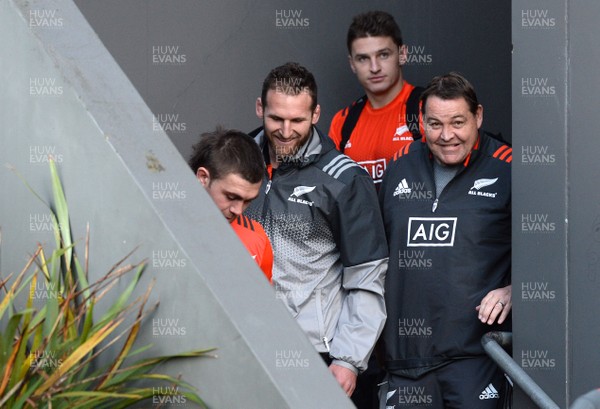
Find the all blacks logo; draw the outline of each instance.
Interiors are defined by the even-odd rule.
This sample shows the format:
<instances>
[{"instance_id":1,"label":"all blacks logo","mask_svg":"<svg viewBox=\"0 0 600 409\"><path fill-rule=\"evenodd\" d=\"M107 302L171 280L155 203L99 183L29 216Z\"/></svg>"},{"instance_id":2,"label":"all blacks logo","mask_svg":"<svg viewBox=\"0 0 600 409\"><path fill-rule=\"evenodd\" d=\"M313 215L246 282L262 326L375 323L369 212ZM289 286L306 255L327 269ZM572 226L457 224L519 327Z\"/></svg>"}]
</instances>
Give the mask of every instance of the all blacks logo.
<instances>
[{"instance_id":1,"label":"all blacks logo","mask_svg":"<svg viewBox=\"0 0 600 409\"><path fill-rule=\"evenodd\" d=\"M410 217L408 223L408 234L407 247L442 247L446 246L450 247L454 245L457 217Z\"/></svg>"}]
</instances>

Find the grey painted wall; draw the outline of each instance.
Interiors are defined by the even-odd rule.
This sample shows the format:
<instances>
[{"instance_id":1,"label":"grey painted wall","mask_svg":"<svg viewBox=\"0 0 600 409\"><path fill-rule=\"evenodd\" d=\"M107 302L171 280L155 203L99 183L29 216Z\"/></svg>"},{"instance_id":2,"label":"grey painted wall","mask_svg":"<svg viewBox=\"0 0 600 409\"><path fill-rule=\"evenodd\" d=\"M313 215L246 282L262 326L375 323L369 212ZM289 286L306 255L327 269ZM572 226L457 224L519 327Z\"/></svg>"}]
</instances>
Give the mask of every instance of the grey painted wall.
<instances>
[{"instance_id":1,"label":"grey painted wall","mask_svg":"<svg viewBox=\"0 0 600 409\"><path fill-rule=\"evenodd\" d=\"M600 212L597 182L600 171L595 156L600 147L595 126L600 85L595 69L600 61L596 40L600 34L597 22L600 6L597 2L572 2L565 0L539 1L514 0L512 33L514 45L513 66L513 141L514 145L513 236L514 357L560 407L565 407L577 397L600 385L600 321L598 317L600 281ZM517 408L536 408L527 398L517 393L515 403Z\"/></svg>"},{"instance_id":2,"label":"grey painted wall","mask_svg":"<svg viewBox=\"0 0 600 409\"><path fill-rule=\"evenodd\" d=\"M442 0L375 0L370 2L298 0L252 2L236 0L214 1L180 0L171 1L141 0L74 0L153 112L167 122L167 132L181 153L187 157L197 136L219 124L248 131L260 124L254 113L254 101L260 94L262 82L270 69L289 60L295 60L308 67L316 75L322 112L319 126L327 132L333 114L364 93L349 69L345 37L353 15L372 9L382 9L393 14L401 27L410 56L404 75L411 83L425 85L433 76L453 70L461 71L474 83L485 108L484 126L492 131L501 132L510 140L511 135L510 60L510 5L509 1L479 0L446 1Z\"/></svg>"},{"instance_id":3,"label":"grey painted wall","mask_svg":"<svg viewBox=\"0 0 600 409\"><path fill-rule=\"evenodd\" d=\"M569 37L568 41L570 62L568 69L569 98L567 107L568 121L567 133L568 168L568 208L569 224L568 259L569 329L569 337L567 341L567 350L570 355L567 368L571 381L570 400L600 385L600 320L598 316L600 309L600 195L598 187L600 168L596 153L600 152L600 145L595 119L598 115L600 84L596 68L600 63L600 52L597 41L600 35L597 18L600 14L600 3L588 2L568 2Z\"/></svg>"},{"instance_id":4,"label":"grey painted wall","mask_svg":"<svg viewBox=\"0 0 600 409\"><path fill-rule=\"evenodd\" d=\"M69 206L74 238L82 258L86 223L90 223L90 281L96 280L128 252L138 247L130 261L135 263L147 258L147 269L137 295L143 293L153 277L156 281L151 301L161 301L157 312L145 322L139 346L154 343L152 353L163 354L216 346L218 357L177 363L160 369L175 375L180 374L193 385L212 408L288 408L325 407L346 408L352 406L301 331L274 293L257 267L193 175L166 134L151 127L153 115L72 2L56 0L0 0L0 107L0 165L0 224L2 231L0 270L3 276L20 271L38 241L51 248L53 241L49 212L6 165L16 168L46 202L52 199L47 155L53 154L58 164ZM127 279L114 289L113 298L127 285ZM189 403L175 407L192 407Z\"/></svg>"}]
</instances>

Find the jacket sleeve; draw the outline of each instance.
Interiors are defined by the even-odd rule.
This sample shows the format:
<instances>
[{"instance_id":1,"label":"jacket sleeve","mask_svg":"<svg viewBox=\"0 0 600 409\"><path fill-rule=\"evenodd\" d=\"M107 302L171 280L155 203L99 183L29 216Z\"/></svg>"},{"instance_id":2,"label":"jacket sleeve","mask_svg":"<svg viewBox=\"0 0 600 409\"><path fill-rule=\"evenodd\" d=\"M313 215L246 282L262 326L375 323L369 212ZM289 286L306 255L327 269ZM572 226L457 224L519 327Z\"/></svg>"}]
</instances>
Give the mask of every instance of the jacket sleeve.
<instances>
[{"instance_id":1,"label":"jacket sleeve","mask_svg":"<svg viewBox=\"0 0 600 409\"><path fill-rule=\"evenodd\" d=\"M272 270L274 258L273 253L272 247L270 241L266 235L263 230L264 238L265 236L265 241L262 258L261 259L261 264L260 266L263 272L269 281L269 283L272 283Z\"/></svg>"},{"instance_id":2,"label":"jacket sleeve","mask_svg":"<svg viewBox=\"0 0 600 409\"><path fill-rule=\"evenodd\" d=\"M367 367L368 360L385 323L386 315L384 299L384 284L388 260L388 248L376 193L371 178L360 170L342 191L337 202L337 220L334 230L343 265L343 273L342 284L346 293L335 333L331 343L330 354L334 359L334 364L338 361L351 365L362 373Z\"/></svg>"}]
</instances>

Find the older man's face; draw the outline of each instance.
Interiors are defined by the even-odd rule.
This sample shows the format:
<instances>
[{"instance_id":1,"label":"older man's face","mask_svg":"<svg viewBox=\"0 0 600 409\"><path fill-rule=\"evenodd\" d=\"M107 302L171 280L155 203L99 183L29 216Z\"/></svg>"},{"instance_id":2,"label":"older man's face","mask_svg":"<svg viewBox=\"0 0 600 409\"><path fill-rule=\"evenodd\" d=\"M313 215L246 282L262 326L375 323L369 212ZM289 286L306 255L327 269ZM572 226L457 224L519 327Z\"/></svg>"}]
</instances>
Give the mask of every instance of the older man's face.
<instances>
[{"instance_id":1,"label":"older man's face","mask_svg":"<svg viewBox=\"0 0 600 409\"><path fill-rule=\"evenodd\" d=\"M445 100L434 95L426 99L426 107L424 120L426 141L436 160L443 165L454 165L462 163L470 153L478 138L478 132L483 120L483 107L479 105L474 115L470 110L466 100L462 98Z\"/></svg>"}]
</instances>

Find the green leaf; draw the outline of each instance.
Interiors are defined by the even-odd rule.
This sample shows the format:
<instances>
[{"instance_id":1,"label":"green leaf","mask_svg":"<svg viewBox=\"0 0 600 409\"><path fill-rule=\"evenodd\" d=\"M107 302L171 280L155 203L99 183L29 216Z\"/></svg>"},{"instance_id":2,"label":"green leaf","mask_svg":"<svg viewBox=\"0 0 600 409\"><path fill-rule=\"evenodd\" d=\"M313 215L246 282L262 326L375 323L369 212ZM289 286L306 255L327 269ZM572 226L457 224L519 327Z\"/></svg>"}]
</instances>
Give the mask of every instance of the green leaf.
<instances>
[{"instance_id":1,"label":"green leaf","mask_svg":"<svg viewBox=\"0 0 600 409\"><path fill-rule=\"evenodd\" d=\"M90 297L90 293L89 286L87 278L86 273L82 267L77 257L74 258L75 269L79 283L79 284L83 289L82 291L85 298L87 299Z\"/></svg>"},{"instance_id":2,"label":"green leaf","mask_svg":"<svg viewBox=\"0 0 600 409\"><path fill-rule=\"evenodd\" d=\"M2 395L8 386L13 374L18 353L23 342L23 338L19 335L17 335L19 325L22 318L27 312L18 312L12 316L9 320L4 338L3 344L8 346L8 351L10 351L8 359L2 371L2 380L0 383L0 397ZM16 342L12 343L12 339L16 339Z\"/></svg>"},{"instance_id":3,"label":"green leaf","mask_svg":"<svg viewBox=\"0 0 600 409\"><path fill-rule=\"evenodd\" d=\"M106 325L102 330L95 334L71 354L67 358L59 367L40 387L35 393L34 397L42 394L48 389L72 367L82 358L114 331L121 323L122 319Z\"/></svg>"},{"instance_id":4,"label":"green leaf","mask_svg":"<svg viewBox=\"0 0 600 409\"><path fill-rule=\"evenodd\" d=\"M138 283L145 266L143 265L138 266L138 267L135 275L126 289L121 294L100 320L102 322L111 319L119 313L124 309L126 305L128 300Z\"/></svg>"},{"instance_id":5,"label":"green leaf","mask_svg":"<svg viewBox=\"0 0 600 409\"><path fill-rule=\"evenodd\" d=\"M150 351L151 345L133 349L137 336L143 329L144 317L158 305L146 308L151 286L143 297L129 301L144 271L144 263L122 265L131 253L116 263L105 276L90 285L87 270L89 230L85 244L85 269L79 262L72 237L65 194L54 162L50 161L53 202L53 209L25 183L28 189L52 211L56 248L46 253L39 244L36 253L30 257L25 267L8 288L10 277L5 280L0 279L0 287L6 294L0 301L0 321L4 324L0 336L0 408L22 409L34 407L60 409L74 408L83 409L119 409L158 396L170 396L172 392L145 387L144 383L178 387L176 395L190 402L206 407L193 387L180 379L167 375L151 373L162 363L174 359L186 359L204 356L213 349L198 350L144 359L133 359L134 355ZM94 312L99 301L114 288L121 277L129 272L133 274L124 290L108 307L99 322L94 322ZM56 364L32 366L31 352L51 351L50 359L56 359ZM114 345L121 345L119 354L106 363L102 354ZM23 306L14 302L19 295L29 284L29 293ZM124 329L116 329L137 309L137 318ZM36 281L45 282L46 293L36 294ZM132 389L133 384L143 386Z\"/></svg>"},{"instance_id":6,"label":"green leaf","mask_svg":"<svg viewBox=\"0 0 600 409\"><path fill-rule=\"evenodd\" d=\"M62 240L57 241L57 247L63 246L69 249L65 254L65 264L68 271L71 267L72 250L71 249L72 243L69 219L69 214L66 200L61 182L58 173L55 162L51 159L49 162L51 174L51 178L54 201L56 218L55 223L55 232L59 235Z\"/></svg>"}]
</instances>

